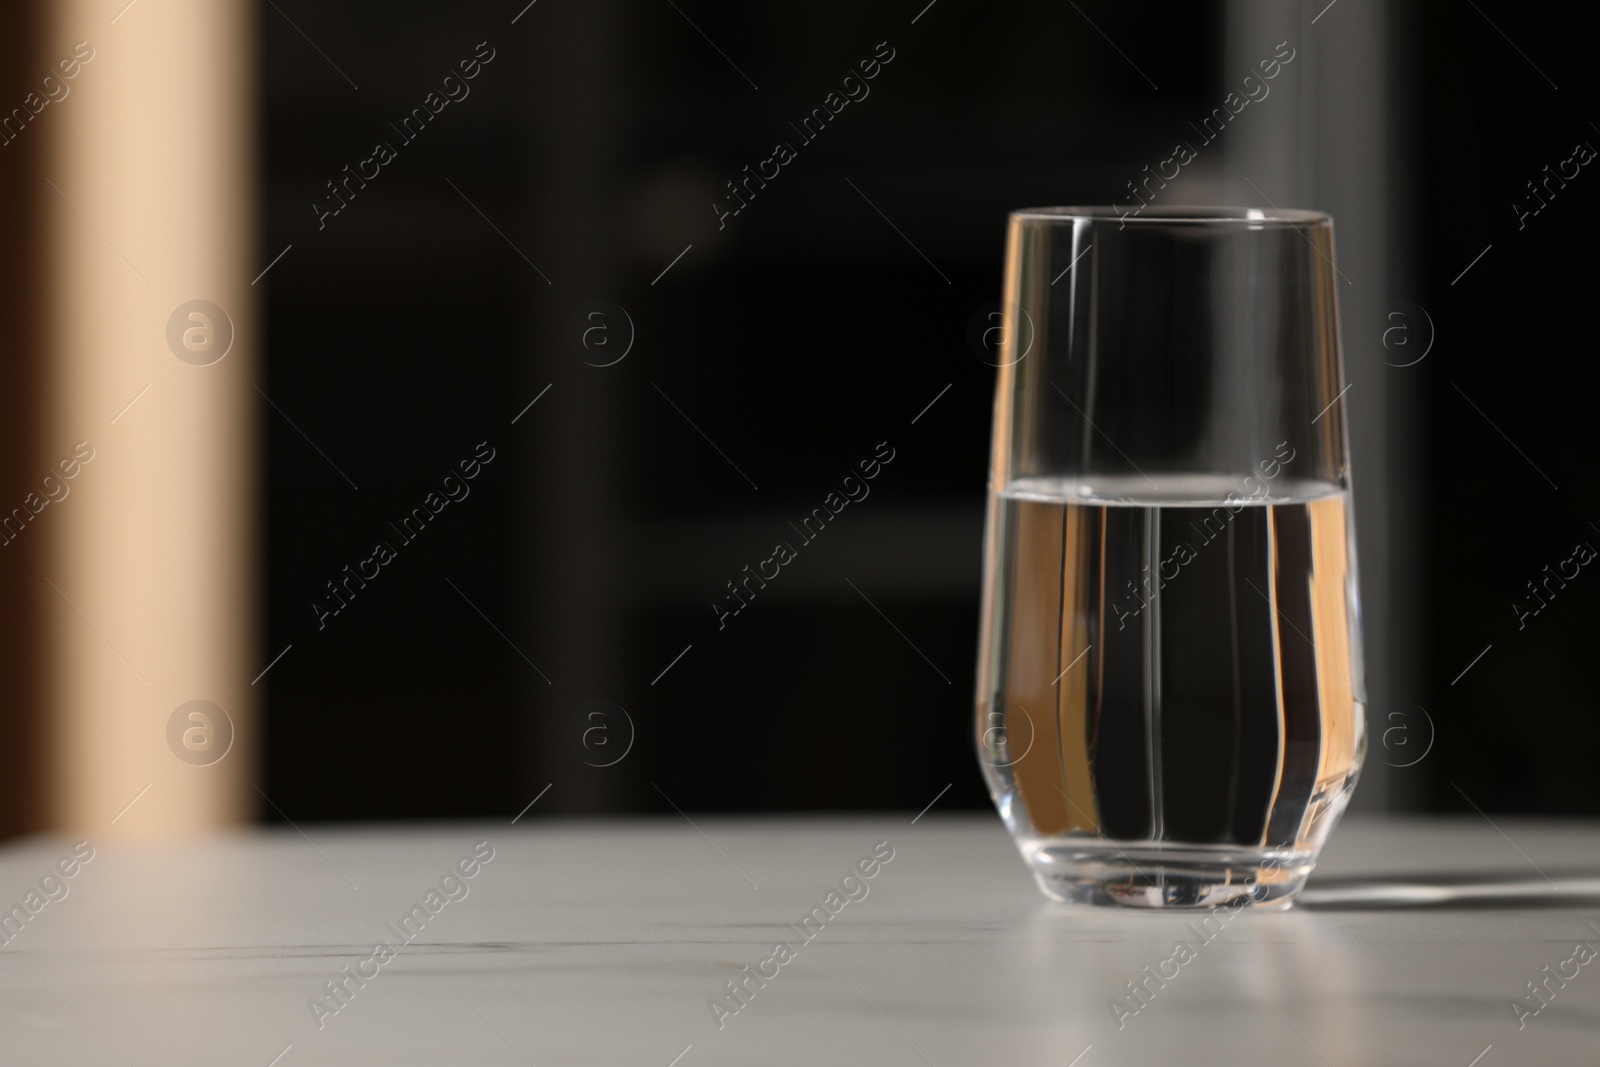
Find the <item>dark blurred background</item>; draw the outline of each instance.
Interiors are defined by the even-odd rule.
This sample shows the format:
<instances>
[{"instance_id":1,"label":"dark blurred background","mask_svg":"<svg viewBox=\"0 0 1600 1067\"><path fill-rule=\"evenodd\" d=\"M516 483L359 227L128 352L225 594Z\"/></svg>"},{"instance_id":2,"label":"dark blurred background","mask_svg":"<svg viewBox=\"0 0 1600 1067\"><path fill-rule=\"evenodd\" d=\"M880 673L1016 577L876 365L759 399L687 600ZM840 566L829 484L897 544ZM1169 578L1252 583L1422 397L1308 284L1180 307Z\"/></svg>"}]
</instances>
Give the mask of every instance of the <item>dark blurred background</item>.
<instances>
[{"instance_id":1,"label":"dark blurred background","mask_svg":"<svg viewBox=\"0 0 1600 1067\"><path fill-rule=\"evenodd\" d=\"M267 619L261 662L291 642L296 651L265 680L264 790L294 820L447 817L559 812L910 809L987 807L970 740L982 516L994 371L967 345L968 318L999 292L1006 211L1031 205L1117 202L1283 41L1295 52L1282 74L1161 196L1164 201L1332 210L1348 285L1341 292L1367 631L1370 751L1359 807L1586 813L1596 811L1595 590L1587 567L1520 628L1513 600L1537 608L1524 584L1600 537L1586 462L1590 182L1586 168L1518 226L1526 185L1600 137L1585 115L1584 42L1513 4L1033 3L730 4L708 0L290 4L260 9L262 258L293 245L264 283L265 391L295 422L264 408ZM895 457L814 543L800 547L792 528L884 441ZM393 529L483 443L495 456L409 545ZM792 129L865 58L894 56L811 144ZM408 142L396 128L462 61L493 51L469 86ZM720 229L713 206L782 140L798 154ZM800 552L739 614L720 619L714 606L782 540ZM381 542L398 554L339 607L328 591ZM376 179L330 192L381 140L397 148Z\"/></svg>"}]
</instances>

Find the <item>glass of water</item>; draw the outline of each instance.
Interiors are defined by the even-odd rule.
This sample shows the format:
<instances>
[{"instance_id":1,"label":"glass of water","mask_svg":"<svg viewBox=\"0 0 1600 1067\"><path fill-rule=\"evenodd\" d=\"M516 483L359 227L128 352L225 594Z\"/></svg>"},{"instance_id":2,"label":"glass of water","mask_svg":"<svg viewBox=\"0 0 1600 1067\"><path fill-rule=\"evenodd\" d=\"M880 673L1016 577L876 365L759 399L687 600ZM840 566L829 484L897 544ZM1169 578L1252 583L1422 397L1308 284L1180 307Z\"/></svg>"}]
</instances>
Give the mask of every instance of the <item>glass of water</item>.
<instances>
[{"instance_id":1,"label":"glass of water","mask_svg":"<svg viewBox=\"0 0 1600 1067\"><path fill-rule=\"evenodd\" d=\"M1110 208L1044 208L1010 215L1003 299L991 317L998 353L976 715L980 760L994 800L1044 893L1060 901L1151 908L1285 906L1297 895L1350 796L1365 752L1364 689L1345 414L1331 218L1319 212L1168 208L1125 218Z\"/></svg>"}]
</instances>

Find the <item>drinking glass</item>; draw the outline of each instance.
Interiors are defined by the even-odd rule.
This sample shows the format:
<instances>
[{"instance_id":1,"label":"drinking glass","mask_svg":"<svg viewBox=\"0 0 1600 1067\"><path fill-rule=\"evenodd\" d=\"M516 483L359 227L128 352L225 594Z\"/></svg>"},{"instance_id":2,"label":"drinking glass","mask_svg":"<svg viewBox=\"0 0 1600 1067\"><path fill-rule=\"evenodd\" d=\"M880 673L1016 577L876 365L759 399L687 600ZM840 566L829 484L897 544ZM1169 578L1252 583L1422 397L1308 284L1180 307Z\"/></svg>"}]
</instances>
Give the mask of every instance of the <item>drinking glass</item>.
<instances>
[{"instance_id":1,"label":"drinking glass","mask_svg":"<svg viewBox=\"0 0 1600 1067\"><path fill-rule=\"evenodd\" d=\"M1018 210L1010 215L1002 302L990 318L999 342L976 705L979 757L995 803L1043 892L1061 901L1152 908L1287 906L1301 888L1350 795L1365 752L1365 702L1331 218L1318 212L1215 208L1149 208L1134 218L1103 207Z\"/></svg>"}]
</instances>

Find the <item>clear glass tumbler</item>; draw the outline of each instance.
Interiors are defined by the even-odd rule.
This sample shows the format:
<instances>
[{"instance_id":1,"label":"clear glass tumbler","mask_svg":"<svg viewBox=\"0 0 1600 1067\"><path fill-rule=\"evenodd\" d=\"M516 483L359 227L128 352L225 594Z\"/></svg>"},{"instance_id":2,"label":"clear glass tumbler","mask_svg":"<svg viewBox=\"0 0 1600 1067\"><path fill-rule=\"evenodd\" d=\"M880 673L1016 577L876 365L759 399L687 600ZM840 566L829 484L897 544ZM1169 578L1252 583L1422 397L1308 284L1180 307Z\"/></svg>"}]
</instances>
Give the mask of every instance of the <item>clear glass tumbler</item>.
<instances>
[{"instance_id":1,"label":"clear glass tumbler","mask_svg":"<svg viewBox=\"0 0 1600 1067\"><path fill-rule=\"evenodd\" d=\"M1365 753L1364 688L1331 218L1317 212L1170 208L1128 217L1094 207L1027 209L1010 215L1003 299L993 319L1000 332L975 726L981 762L996 804L1044 893L1063 901L1154 908L1287 905L1299 891L1349 798Z\"/></svg>"}]
</instances>

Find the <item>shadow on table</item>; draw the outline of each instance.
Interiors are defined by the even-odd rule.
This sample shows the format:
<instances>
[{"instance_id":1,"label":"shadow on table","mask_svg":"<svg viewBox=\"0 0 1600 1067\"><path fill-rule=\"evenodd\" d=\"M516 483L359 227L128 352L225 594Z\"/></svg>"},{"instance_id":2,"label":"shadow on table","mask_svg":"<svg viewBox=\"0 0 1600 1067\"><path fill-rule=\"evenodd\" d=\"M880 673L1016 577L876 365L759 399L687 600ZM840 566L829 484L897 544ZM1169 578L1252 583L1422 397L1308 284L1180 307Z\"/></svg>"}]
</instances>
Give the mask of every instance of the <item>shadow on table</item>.
<instances>
[{"instance_id":1,"label":"shadow on table","mask_svg":"<svg viewBox=\"0 0 1600 1067\"><path fill-rule=\"evenodd\" d=\"M1343 910L1408 908L1507 908L1568 907L1600 904L1600 875L1592 870L1556 870L1541 878L1510 876L1503 872L1432 874L1405 874L1392 876L1314 877L1297 899L1297 905L1314 910Z\"/></svg>"}]
</instances>

